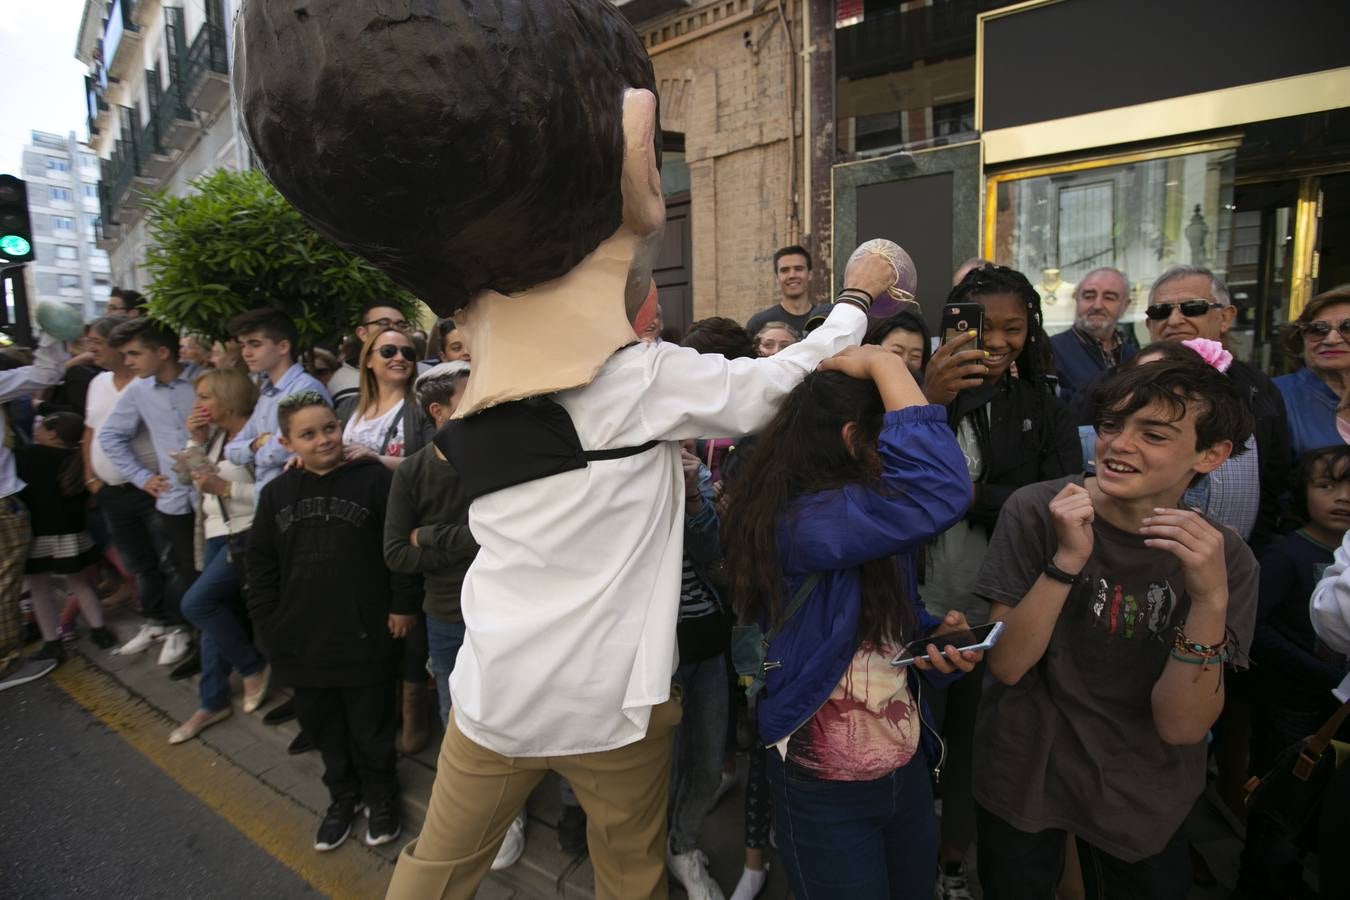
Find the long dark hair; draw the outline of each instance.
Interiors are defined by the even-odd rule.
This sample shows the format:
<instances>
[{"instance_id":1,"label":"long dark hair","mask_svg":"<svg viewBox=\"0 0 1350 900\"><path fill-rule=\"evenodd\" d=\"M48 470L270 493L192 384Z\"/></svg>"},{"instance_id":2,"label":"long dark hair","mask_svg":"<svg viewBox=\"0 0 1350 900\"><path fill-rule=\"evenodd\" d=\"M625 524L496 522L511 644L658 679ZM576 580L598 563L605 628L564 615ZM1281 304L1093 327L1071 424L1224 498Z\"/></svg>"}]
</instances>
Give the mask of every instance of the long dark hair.
<instances>
[{"instance_id":1,"label":"long dark hair","mask_svg":"<svg viewBox=\"0 0 1350 900\"><path fill-rule=\"evenodd\" d=\"M1019 377L1030 382L1041 382L1046 375L1053 375L1055 369L1048 336L1044 331L1040 295L1024 274L1012 268L990 264L972 269L950 292L946 303L978 302L980 297L1005 294L1017 296L1025 302L1028 318L1028 339L1015 361Z\"/></svg>"},{"instance_id":2,"label":"long dark hair","mask_svg":"<svg viewBox=\"0 0 1350 900\"><path fill-rule=\"evenodd\" d=\"M797 497L859 483L882 490L875 449L885 410L880 395L872 381L854 379L837 372L817 372L809 375L789 396L771 423L759 434L731 490L724 525L725 560L731 591L742 620L780 622L785 605L777 538L779 522ZM858 629L858 640L875 644L904 641L913 631L915 616L894 556L865 562L861 568L862 605ZM840 432L846 423L856 423L854 446L846 446ZM787 522L789 532L800 523Z\"/></svg>"}]
</instances>

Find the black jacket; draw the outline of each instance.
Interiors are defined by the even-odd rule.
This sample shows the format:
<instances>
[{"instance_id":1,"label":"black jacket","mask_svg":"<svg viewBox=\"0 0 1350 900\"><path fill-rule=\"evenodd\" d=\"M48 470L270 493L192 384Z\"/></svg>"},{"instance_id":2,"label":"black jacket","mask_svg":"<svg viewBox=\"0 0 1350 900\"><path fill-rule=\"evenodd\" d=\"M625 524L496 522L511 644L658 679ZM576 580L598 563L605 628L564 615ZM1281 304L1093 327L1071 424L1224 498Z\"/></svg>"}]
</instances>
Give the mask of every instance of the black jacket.
<instances>
[{"instance_id":1,"label":"black jacket","mask_svg":"<svg viewBox=\"0 0 1350 900\"><path fill-rule=\"evenodd\" d=\"M1270 378L1254 367L1236 359L1226 373L1238 388L1253 418L1260 475L1260 496L1258 512L1248 543L1259 555L1277 536L1284 495L1288 489L1294 458L1283 397ZM1116 370L1111 370L1087 386L1076 395L1070 413L1077 425L1092 425L1092 396L1102 379Z\"/></svg>"},{"instance_id":2,"label":"black jacket","mask_svg":"<svg viewBox=\"0 0 1350 900\"><path fill-rule=\"evenodd\" d=\"M393 647L387 620L389 613L414 614L421 608L421 583L416 576L390 573L383 559L384 518L393 474L375 459L356 459L320 477L298 468L281 474L263 489L248 540L248 607L260 643L278 678L288 685L311 687L371 684L392 676Z\"/></svg>"},{"instance_id":3,"label":"black jacket","mask_svg":"<svg viewBox=\"0 0 1350 900\"><path fill-rule=\"evenodd\" d=\"M955 432L963 418L971 417L983 461L983 473L975 485L974 501L967 515L968 520L992 532L1002 507L1014 491L1026 485L1057 478L1082 471L1082 454L1076 428L1049 384L1006 376L994 385L960 392L949 407L948 420Z\"/></svg>"}]
</instances>

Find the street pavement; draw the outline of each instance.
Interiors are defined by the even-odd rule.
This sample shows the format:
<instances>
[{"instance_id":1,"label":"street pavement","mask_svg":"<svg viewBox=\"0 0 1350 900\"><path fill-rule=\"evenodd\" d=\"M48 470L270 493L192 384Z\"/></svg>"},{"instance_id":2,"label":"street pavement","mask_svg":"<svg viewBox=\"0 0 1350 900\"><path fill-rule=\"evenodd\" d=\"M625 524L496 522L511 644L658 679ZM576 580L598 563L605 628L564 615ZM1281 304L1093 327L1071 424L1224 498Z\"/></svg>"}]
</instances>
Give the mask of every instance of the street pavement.
<instances>
[{"instance_id":1,"label":"street pavement","mask_svg":"<svg viewBox=\"0 0 1350 900\"><path fill-rule=\"evenodd\" d=\"M361 825L339 851L322 855L311 849L314 831L327 799L318 754L289 757L284 750L296 730L294 723L274 728L241 713L177 748L167 744L168 732L197 706L193 681L171 682L151 653L123 658L98 651L85 639L76 654L45 680L0 693L0 898L203 898L382 897L399 848L419 830L434 773L439 734L424 751L398 760L405 807L404 836L392 844L372 850L360 843ZM550 776L528 802L527 853L513 868L489 876L478 893L480 900L594 900L594 881L589 861L567 859L557 849L558 785ZM741 872L743 787L737 786L707 818L702 839L714 877L729 895ZM1233 883L1240 842L1232 826L1210 803L1200 803L1191 838L1219 877L1219 886L1192 889L1191 900L1219 900ZM784 900L789 892L772 850L773 867L762 900ZM110 623L129 635L135 629L125 610L110 612ZM684 898L684 892L672 881L671 897Z\"/></svg>"},{"instance_id":2,"label":"street pavement","mask_svg":"<svg viewBox=\"0 0 1350 900\"><path fill-rule=\"evenodd\" d=\"M0 693L0 857L3 861L0 894L8 898L61 898L316 897L321 895L294 872L251 841L72 700L52 681L45 680Z\"/></svg>"}]
</instances>

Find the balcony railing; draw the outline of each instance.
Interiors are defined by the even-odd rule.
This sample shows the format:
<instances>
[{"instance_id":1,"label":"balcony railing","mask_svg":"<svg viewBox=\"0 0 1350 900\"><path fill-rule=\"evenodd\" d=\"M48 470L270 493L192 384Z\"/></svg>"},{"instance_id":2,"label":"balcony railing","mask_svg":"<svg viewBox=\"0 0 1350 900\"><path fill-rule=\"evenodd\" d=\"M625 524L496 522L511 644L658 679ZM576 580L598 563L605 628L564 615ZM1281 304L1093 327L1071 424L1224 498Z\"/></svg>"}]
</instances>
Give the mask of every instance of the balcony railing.
<instances>
[{"instance_id":1,"label":"balcony railing","mask_svg":"<svg viewBox=\"0 0 1350 900\"><path fill-rule=\"evenodd\" d=\"M126 45L139 45L140 35L140 27L134 20L136 0L113 0L109 10L102 42L105 63L111 72L119 69L121 62L118 58L118 52Z\"/></svg>"},{"instance_id":2,"label":"balcony railing","mask_svg":"<svg viewBox=\"0 0 1350 900\"><path fill-rule=\"evenodd\" d=\"M86 94L89 134L93 135L99 133L99 117L110 109L106 100L104 90L99 81L97 74L85 76Z\"/></svg>"},{"instance_id":3,"label":"balcony railing","mask_svg":"<svg viewBox=\"0 0 1350 900\"><path fill-rule=\"evenodd\" d=\"M189 46L183 71L185 94L191 99L200 93L204 79L208 78L208 72L228 77L228 61L225 30L222 24L223 14L219 6L219 0L207 0L207 18Z\"/></svg>"},{"instance_id":4,"label":"balcony railing","mask_svg":"<svg viewBox=\"0 0 1350 900\"><path fill-rule=\"evenodd\" d=\"M1007 0L943 0L930 5L903 10L898 9L875 15L869 14L862 22L836 31L836 76L855 79L905 70L920 60L930 61L975 54L976 20L979 13L1007 4Z\"/></svg>"}]
</instances>

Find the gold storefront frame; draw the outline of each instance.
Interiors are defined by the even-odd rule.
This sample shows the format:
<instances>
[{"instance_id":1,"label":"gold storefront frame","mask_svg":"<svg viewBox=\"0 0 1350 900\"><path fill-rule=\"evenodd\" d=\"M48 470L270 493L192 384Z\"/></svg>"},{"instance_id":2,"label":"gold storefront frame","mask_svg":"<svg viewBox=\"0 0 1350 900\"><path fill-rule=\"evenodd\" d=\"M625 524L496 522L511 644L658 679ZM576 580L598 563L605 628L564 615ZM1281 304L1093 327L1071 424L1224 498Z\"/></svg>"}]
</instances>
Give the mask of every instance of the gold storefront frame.
<instances>
[{"instance_id":1,"label":"gold storefront frame","mask_svg":"<svg viewBox=\"0 0 1350 900\"><path fill-rule=\"evenodd\" d=\"M1109 153L1058 163L1026 166L986 175L984 186L984 223L983 256L994 260L997 218L997 191L1000 184L1032 178L1117 166L1199 153L1237 149L1241 141L1240 134L1215 139L1174 144L1168 146L1122 153Z\"/></svg>"}]
</instances>

